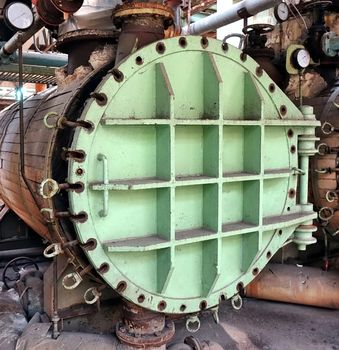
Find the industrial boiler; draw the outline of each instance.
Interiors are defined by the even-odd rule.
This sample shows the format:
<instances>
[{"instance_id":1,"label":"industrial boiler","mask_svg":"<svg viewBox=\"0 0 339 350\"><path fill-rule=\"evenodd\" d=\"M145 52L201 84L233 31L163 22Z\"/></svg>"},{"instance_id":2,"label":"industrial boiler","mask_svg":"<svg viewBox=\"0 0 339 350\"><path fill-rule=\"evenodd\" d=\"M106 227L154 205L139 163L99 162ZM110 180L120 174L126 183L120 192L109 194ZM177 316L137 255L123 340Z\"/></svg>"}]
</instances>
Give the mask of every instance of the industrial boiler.
<instances>
[{"instance_id":1,"label":"industrial boiler","mask_svg":"<svg viewBox=\"0 0 339 350\"><path fill-rule=\"evenodd\" d=\"M301 78L309 63L318 61L326 73L337 65L338 37L331 32L317 33L301 44L294 44L279 56L267 44L273 28L262 25L246 26L246 45L240 49L201 33L218 28L218 14L181 28L178 22L179 3L172 1L128 1L97 11L81 13L82 1L37 0L34 26L29 34L22 32L2 47L0 54L4 57L19 48L19 61L23 62L20 38L29 36L43 25L58 29L57 50L68 54L68 65L57 73L58 85L10 106L0 113L0 195L5 204L35 232L44 239L44 258L49 259L43 274L29 269L21 286L31 317L37 311L45 314L41 324L49 324L44 335L55 341L68 332L67 323L79 317L101 312L101 305L109 304L110 313L116 308L120 313L111 317L101 331L114 328L112 343L117 348L143 348L164 349L175 335L174 319L185 318L187 330L198 331L200 312L210 312L217 322L219 303L229 299L235 308L241 307L244 289L265 267L283 246L292 242L301 253L317 241L313 234L319 229L313 222L319 216L333 235L337 229L337 153L336 137L330 138L339 130L336 122L338 87L332 82L326 92L325 110L314 101L321 95L303 99L300 95L294 100L286 94L285 80L291 73ZM245 19L281 2L244 0L232 6L221 20L224 25L240 18ZM316 21L323 21L326 11L337 12L336 2L322 2L317 6L300 8L306 13L316 12ZM27 290L27 275L43 281L39 301L32 302L35 281ZM204 349L218 348L218 344L206 343ZM115 27L106 26L107 13ZM33 346L30 342L21 345L23 349ZM4 272L4 283L12 281ZM102 14L94 19L93 12ZM304 66L305 57L311 60Z\"/></svg>"}]
</instances>

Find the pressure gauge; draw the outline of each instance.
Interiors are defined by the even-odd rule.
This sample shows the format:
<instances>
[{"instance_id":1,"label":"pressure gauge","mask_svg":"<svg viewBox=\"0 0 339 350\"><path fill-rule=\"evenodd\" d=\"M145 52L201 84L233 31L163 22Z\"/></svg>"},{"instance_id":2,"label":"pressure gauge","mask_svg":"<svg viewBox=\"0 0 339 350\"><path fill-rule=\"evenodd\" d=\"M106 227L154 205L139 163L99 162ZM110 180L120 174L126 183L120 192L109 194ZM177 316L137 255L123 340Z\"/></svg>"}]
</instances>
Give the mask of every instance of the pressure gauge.
<instances>
[{"instance_id":1,"label":"pressure gauge","mask_svg":"<svg viewBox=\"0 0 339 350\"><path fill-rule=\"evenodd\" d=\"M305 49L300 49L302 48L295 50L292 55L292 63L294 67L298 69L298 70L307 68L310 64L311 62L311 58L310 53Z\"/></svg>"},{"instance_id":2,"label":"pressure gauge","mask_svg":"<svg viewBox=\"0 0 339 350\"><path fill-rule=\"evenodd\" d=\"M287 4L283 2L281 3L275 7L274 12L274 14L278 22L284 22L288 19L289 15L289 8Z\"/></svg>"},{"instance_id":3,"label":"pressure gauge","mask_svg":"<svg viewBox=\"0 0 339 350\"><path fill-rule=\"evenodd\" d=\"M34 16L32 10L29 6L24 3L20 2L12 2L5 8L4 15L6 22L9 26L15 30L20 30L18 31L26 30L31 27L34 21Z\"/></svg>"}]
</instances>

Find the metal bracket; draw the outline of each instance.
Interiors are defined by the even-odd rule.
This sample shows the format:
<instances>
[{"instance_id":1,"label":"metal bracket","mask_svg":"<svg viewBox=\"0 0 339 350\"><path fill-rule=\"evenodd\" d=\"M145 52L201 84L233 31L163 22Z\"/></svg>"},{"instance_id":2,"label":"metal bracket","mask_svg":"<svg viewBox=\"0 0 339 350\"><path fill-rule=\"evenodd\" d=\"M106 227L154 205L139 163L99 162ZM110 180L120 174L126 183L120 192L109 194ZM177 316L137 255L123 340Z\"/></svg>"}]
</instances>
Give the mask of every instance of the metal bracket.
<instances>
[{"instance_id":1,"label":"metal bracket","mask_svg":"<svg viewBox=\"0 0 339 350\"><path fill-rule=\"evenodd\" d=\"M78 272L76 272L68 274L63 278L62 283L63 287L68 290L71 290L76 288L82 281L83 280L81 276ZM71 283L71 284L68 283L72 282Z\"/></svg>"},{"instance_id":2,"label":"metal bracket","mask_svg":"<svg viewBox=\"0 0 339 350\"><path fill-rule=\"evenodd\" d=\"M86 303L91 305L92 304L96 303L99 299L101 297L102 293L98 291L99 290L95 287L90 287L92 288L87 289L85 293L84 294L84 299Z\"/></svg>"},{"instance_id":3,"label":"metal bracket","mask_svg":"<svg viewBox=\"0 0 339 350\"><path fill-rule=\"evenodd\" d=\"M53 243L46 247L43 253L43 255L47 258L51 258L63 253L65 251L63 251L61 243Z\"/></svg>"},{"instance_id":4,"label":"metal bracket","mask_svg":"<svg viewBox=\"0 0 339 350\"><path fill-rule=\"evenodd\" d=\"M200 329L201 325L200 319L195 315L196 316L191 316L187 318L186 323L186 328L188 332L192 333L196 333Z\"/></svg>"},{"instance_id":5,"label":"metal bracket","mask_svg":"<svg viewBox=\"0 0 339 350\"><path fill-rule=\"evenodd\" d=\"M38 191L41 196L46 199L49 199L59 192L59 184L54 180L50 178L46 178L48 179L43 180L40 185Z\"/></svg>"},{"instance_id":6,"label":"metal bracket","mask_svg":"<svg viewBox=\"0 0 339 350\"><path fill-rule=\"evenodd\" d=\"M232 307L236 310L240 310L241 309L243 305L243 301L240 295L238 294L234 295L231 299L231 303Z\"/></svg>"},{"instance_id":7,"label":"metal bracket","mask_svg":"<svg viewBox=\"0 0 339 350\"><path fill-rule=\"evenodd\" d=\"M106 156L102 154L98 154L97 158L98 160L103 162L103 183L104 185L108 185L109 184L108 169L108 163L107 158ZM106 217L108 214L108 208L109 190L106 188L104 188L103 191L103 210L100 211L99 214L102 217Z\"/></svg>"}]
</instances>

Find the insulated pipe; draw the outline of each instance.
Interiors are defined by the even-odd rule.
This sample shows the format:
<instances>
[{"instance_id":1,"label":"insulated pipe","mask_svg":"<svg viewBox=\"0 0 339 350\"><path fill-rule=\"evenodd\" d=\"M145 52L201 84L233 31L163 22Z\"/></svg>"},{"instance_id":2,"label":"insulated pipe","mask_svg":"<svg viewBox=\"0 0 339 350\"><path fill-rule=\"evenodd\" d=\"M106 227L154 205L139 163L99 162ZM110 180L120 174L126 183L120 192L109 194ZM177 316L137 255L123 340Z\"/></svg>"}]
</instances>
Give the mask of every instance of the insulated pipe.
<instances>
[{"instance_id":1,"label":"insulated pipe","mask_svg":"<svg viewBox=\"0 0 339 350\"><path fill-rule=\"evenodd\" d=\"M307 267L298 267L294 265L274 264L269 264L260 274L257 278L246 287L245 292L246 296L261 299L305 305L335 309L339 309L339 272L335 271L325 272L319 268Z\"/></svg>"},{"instance_id":2,"label":"insulated pipe","mask_svg":"<svg viewBox=\"0 0 339 350\"><path fill-rule=\"evenodd\" d=\"M60 67L65 66L68 62L68 55L59 53L46 53L32 52L28 51L30 52L24 52L23 55L23 63L26 65L40 66L53 67ZM11 63L13 63L12 60Z\"/></svg>"},{"instance_id":3,"label":"insulated pipe","mask_svg":"<svg viewBox=\"0 0 339 350\"><path fill-rule=\"evenodd\" d=\"M224 12L214 14L207 17L196 22L182 28L182 34L185 35L191 34L192 35L198 35L219 28L237 21L241 19L250 17L256 14L273 7L281 2L281 0L244 0L240 2L233 5Z\"/></svg>"},{"instance_id":4,"label":"insulated pipe","mask_svg":"<svg viewBox=\"0 0 339 350\"><path fill-rule=\"evenodd\" d=\"M6 59L11 55L18 50L18 48L24 44L27 41L42 28L43 28L44 24L44 23L41 18L37 15L35 15L34 23L31 28L30 28L26 31L20 31L13 35L13 37L6 42L2 47L0 51L0 59L4 58L5 59Z\"/></svg>"}]
</instances>

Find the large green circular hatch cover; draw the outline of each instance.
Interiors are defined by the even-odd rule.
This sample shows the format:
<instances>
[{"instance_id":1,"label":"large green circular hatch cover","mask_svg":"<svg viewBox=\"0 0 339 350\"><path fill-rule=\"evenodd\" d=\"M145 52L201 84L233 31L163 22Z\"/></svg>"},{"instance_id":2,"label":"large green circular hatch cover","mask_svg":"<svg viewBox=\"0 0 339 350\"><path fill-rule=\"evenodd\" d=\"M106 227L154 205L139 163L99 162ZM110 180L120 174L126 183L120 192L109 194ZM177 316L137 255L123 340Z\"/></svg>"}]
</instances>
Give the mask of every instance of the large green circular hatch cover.
<instances>
[{"instance_id":1,"label":"large green circular hatch cover","mask_svg":"<svg viewBox=\"0 0 339 350\"><path fill-rule=\"evenodd\" d=\"M88 218L84 223L75 223L75 228L81 243L94 238L98 243L95 249L86 253L94 268L107 267L100 270L104 280L125 298L148 309L169 313L190 313L217 305L220 299L229 298L253 279L275 253L302 223L309 222L315 217L310 206L297 204L299 136L314 133L315 122L307 120L252 59L233 47L227 47L217 40L198 37L168 39L148 46L131 55L104 78L95 92L107 95L107 103L92 98L88 101L81 118L94 124L93 131L77 128L71 149L85 151L84 162L70 160L68 178L71 183L82 182L86 188L82 193L69 192L71 213L87 212Z\"/></svg>"}]
</instances>

